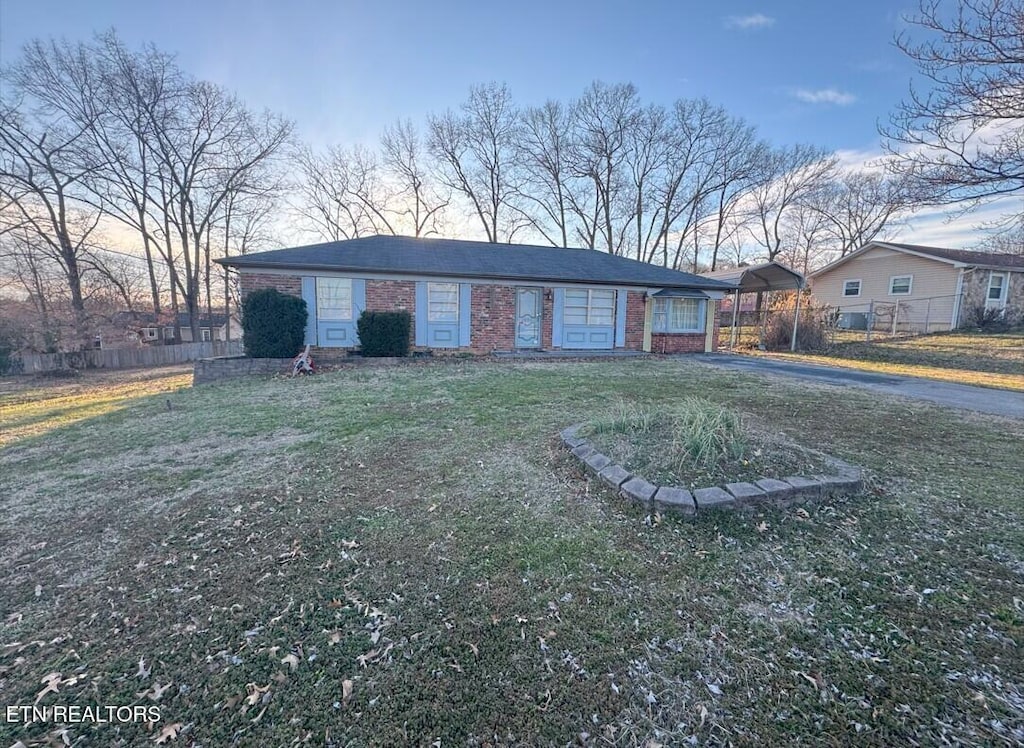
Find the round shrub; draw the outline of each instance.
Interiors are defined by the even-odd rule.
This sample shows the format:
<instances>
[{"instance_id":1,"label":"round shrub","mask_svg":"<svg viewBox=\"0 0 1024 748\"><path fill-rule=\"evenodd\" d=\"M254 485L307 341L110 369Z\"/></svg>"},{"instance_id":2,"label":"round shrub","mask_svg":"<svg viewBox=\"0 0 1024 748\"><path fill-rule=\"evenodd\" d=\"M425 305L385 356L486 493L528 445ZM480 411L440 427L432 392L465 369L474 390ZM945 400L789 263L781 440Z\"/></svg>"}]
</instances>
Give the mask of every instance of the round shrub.
<instances>
[{"instance_id":1,"label":"round shrub","mask_svg":"<svg viewBox=\"0 0 1024 748\"><path fill-rule=\"evenodd\" d=\"M243 339L246 356L257 358L289 358L298 354L303 345L307 314L306 303L303 299L282 293L274 289L262 289L250 293L243 302Z\"/></svg>"},{"instance_id":2,"label":"round shrub","mask_svg":"<svg viewBox=\"0 0 1024 748\"><path fill-rule=\"evenodd\" d=\"M362 354L367 357L408 357L410 344L411 314L406 311L364 311L358 320L357 327Z\"/></svg>"}]
</instances>

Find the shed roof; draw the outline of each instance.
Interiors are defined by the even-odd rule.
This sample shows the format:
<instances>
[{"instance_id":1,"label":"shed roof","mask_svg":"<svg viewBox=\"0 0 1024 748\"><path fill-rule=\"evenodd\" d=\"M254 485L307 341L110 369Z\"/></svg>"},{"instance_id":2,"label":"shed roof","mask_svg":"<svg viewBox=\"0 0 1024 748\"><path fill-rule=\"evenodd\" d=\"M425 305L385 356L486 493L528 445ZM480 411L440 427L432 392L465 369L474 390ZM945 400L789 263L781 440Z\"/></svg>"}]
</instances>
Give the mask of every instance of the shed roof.
<instances>
[{"instance_id":1,"label":"shed roof","mask_svg":"<svg viewBox=\"0 0 1024 748\"><path fill-rule=\"evenodd\" d=\"M591 249L564 248L442 239L392 236L372 236L362 238L275 250L216 260L221 264L242 269L280 269L304 271L360 272L407 275L501 279L541 282L567 282L654 287L695 288L718 291L732 290L733 286L726 282L657 266Z\"/></svg>"},{"instance_id":2,"label":"shed roof","mask_svg":"<svg viewBox=\"0 0 1024 748\"><path fill-rule=\"evenodd\" d=\"M739 286L741 293L751 293L765 291L790 290L803 288L806 282L803 275L775 261L752 266L743 266L703 274L706 277Z\"/></svg>"}]
</instances>

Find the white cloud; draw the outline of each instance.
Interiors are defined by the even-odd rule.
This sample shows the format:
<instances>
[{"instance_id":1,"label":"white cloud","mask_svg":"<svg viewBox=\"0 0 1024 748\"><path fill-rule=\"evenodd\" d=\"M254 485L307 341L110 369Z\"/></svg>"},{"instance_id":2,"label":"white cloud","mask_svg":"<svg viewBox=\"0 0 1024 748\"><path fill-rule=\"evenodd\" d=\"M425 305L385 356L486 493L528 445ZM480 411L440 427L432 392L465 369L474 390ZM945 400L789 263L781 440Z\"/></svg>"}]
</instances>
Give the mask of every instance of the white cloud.
<instances>
[{"instance_id":1,"label":"white cloud","mask_svg":"<svg viewBox=\"0 0 1024 748\"><path fill-rule=\"evenodd\" d=\"M770 27L775 24L775 19L760 13L756 13L744 16L730 16L725 19L725 25L728 28L741 29L757 29Z\"/></svg>"},{"instance_id":2,"label":"white cloud","mask_svg":"<svg viewBox=\"0 0 1024 748\"><path fill-rule=\"evenodd\" d=\"M832 88L827 88L818 90L802 89L797 89L793 95L798 99L805 102L815 104L832 104L844 106L853 103L856 99L855 95Z\"/></svg>"}]
</instances>

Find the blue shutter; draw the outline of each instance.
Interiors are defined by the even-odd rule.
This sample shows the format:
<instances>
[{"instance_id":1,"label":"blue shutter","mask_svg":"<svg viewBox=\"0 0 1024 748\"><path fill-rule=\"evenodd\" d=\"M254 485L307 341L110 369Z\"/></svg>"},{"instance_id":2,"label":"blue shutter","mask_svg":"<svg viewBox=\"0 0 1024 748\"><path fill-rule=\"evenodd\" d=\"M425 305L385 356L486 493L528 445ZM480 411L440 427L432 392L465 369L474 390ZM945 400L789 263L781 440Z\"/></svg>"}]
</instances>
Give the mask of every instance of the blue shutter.
<instances>
[{"instance_id":1,"label":"blue shutter","mask_svg":"<svg viewBox=\"0 0 1024 748\"><path fill-rule=\"evenodd\" d=\"M360 344L358 334L358 321L362 313L366 308L366 283L365 279L352 279L352 339L355 346Z\"/></svg>"},{"instance_id":2,"label":"blue shutter","mask_svg":"<svg viewBox=\"0 0 1024 748\"><path fill-rule=\"evenodd\" d=\"M565 292L563 288L555 288L553 294L552 327L552 347L560 348L562 345L563 309Z\"/></svg>"},{"instance_id":3,"label":"blue shutter","mask_svg":"<svg viewBox=\"0 0 1024 748\"><path fill-rule=\"evenodd\" d=\"M626 291L620 290L616 292L615 344L615 347L624 347L626 343L626 324L627 302L628 295Z\"/></svg>"},{"instance_id":4,"label":"blue shutter","mask_svg":"<svg viewBox=\"0 0 1024 748\"><path fill-rule=\"evenodd\" d=\"M471 301L472 285L468 283L464 283L459 285L459 343L460 347L469 347L471 344Z\"/></svg>"},{"instance_id":5,"label":"blue shutter","mask_svg":"<svg viewBox=\"0 0 1024 748\"><path fill-rule=\"evenodd\" d=\"M307 314L304 337L304 344L313 345L317 345L317 317L316 294L316 281L315 277L303 276L301 280L302 297L306 303Z\"/></svg>"},{"instance_id":6,"label":"blue shutter","mask_svg":"<svg viewBox=\"0 0 1024 748\"><path fill-rule=\"evenodd\" d=\"M415 346L427 346L427 282L420 281L416 283L416 297L414 326L415 328Z\"/></svg>"}]
</instances>

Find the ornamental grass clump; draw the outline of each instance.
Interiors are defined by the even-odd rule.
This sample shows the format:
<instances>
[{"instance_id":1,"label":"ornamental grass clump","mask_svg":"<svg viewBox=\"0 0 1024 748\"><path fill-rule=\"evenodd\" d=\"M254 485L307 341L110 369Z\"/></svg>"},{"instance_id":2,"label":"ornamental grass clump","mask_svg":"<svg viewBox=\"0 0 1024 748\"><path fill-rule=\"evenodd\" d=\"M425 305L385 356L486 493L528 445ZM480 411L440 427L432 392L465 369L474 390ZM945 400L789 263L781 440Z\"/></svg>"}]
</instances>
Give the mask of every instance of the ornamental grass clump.
<instances>
[{"instance_id":1,"label":"ornamental grass clump","mask_svg":"<svg viewBox=\"0 0 1024 748\"><path fill-rule=\"evenodd\" d=\"M696 398L686 398L677 405L674 416L674 438L673 451L680 461L689 460L691 464L708 468L723 460L737 460L742 458L746 447L744 437L742 420L737 413L707 400Z\"/></svg>"},{"instance_id":2,"label":"ornamental grass clump","mask_svg":"<svg viewBox=\"0 0 1024 748\"><path fill-rule=\"evenodd\" d=\"M609 415L595 420L588 424L587 432L594 434L648 434L660 421L650 409L623 401L618 401Z\"/></svg>"}]
</instances>

